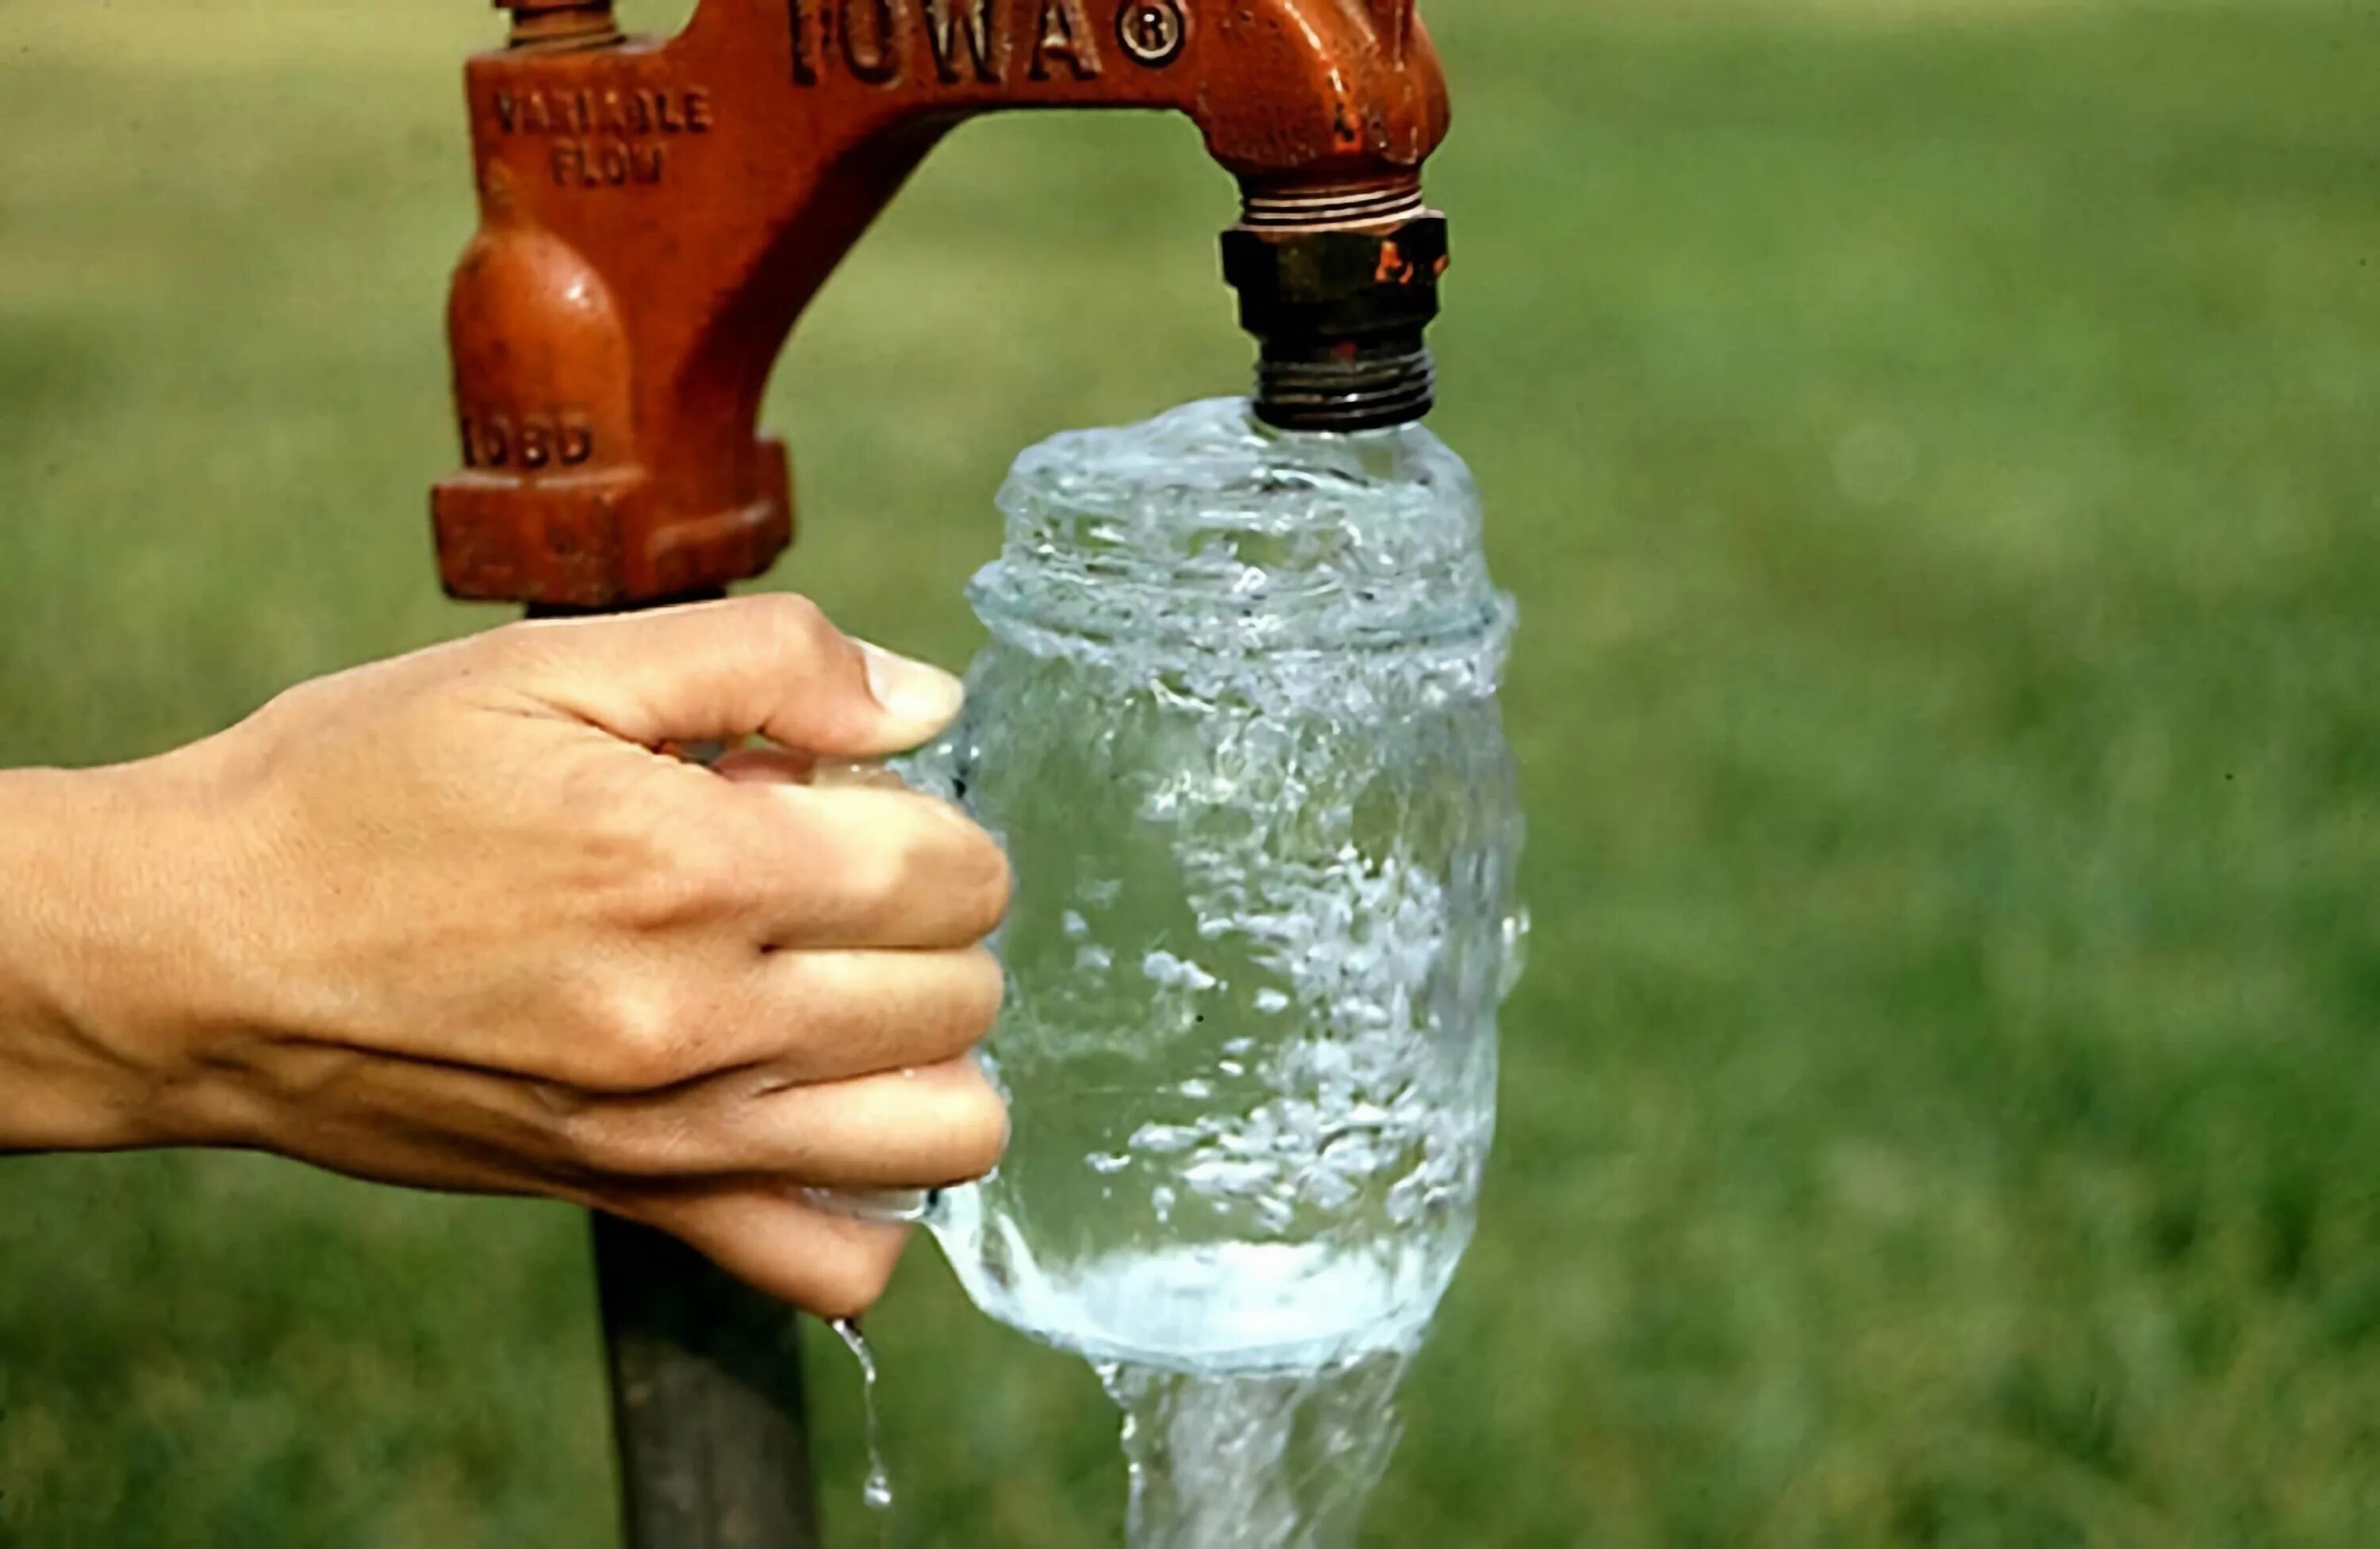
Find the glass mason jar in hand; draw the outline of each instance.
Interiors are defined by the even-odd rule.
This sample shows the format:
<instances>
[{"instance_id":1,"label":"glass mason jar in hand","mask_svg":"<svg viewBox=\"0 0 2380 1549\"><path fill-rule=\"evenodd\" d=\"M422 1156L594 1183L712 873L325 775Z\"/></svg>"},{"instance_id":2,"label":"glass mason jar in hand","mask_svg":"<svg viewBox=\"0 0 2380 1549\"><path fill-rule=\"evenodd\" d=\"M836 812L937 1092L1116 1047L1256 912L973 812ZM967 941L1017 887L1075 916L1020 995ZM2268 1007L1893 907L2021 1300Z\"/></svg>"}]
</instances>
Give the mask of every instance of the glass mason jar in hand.
<instances>
[{"instance_id":1,"label":"glass mason jar in hand","mask_svg":"<svg viewBox=\"0 0 2380 1549\"><path fill-rule=\"evenodd\" d=\"M1292 435L1257 425L1237 400L1191 405L1140 427L1065 434L1023 455L1001 495L1007 542L971 596L993 639L974 666L962 724L913 765L910 778L954 797L1008 846L1018 885L999 944L1011 985L985 1060L1013 1106L1013 1145L993 1178L943 1198L932 1225L967 1290L987 1313L1050 1343L1099 1358L1222 1371L1305 1366L1418 1341L1469 1239L1494 1115L1496 1007L1519 965L1513 874L1521 834L1511 762L1494 695L1513 618L1486 573L1476 492L1460 458L1420 426L1354 435Z\"/></svg>"}]
</instances>

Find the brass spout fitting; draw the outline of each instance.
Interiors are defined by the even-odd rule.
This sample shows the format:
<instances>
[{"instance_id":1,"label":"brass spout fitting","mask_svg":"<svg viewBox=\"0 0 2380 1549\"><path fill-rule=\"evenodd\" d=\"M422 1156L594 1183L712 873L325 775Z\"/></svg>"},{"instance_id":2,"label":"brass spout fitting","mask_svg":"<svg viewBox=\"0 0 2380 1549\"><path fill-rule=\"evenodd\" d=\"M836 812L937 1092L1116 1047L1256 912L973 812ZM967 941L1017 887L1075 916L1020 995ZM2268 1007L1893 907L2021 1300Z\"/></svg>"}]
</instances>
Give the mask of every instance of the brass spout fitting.
<instances>
[{"instance_id":1,"label":"brass spout fitting","mask_svg":"<svg viewBox=\"0 0 2380 1549\"><path fill-rule=\"evenodd\" d=\"M1250 194L1242 222L1223 236L1224 275L1240 295L1242 323L1260 343L1254 411L1281 429L1356 432L1419 419L1433 406L1436 372L1424 333L1439 311L1438 281L1450 263L1445 217L1423 203L1417 176L1343 189L1303 189L1290 196Z\"/></svg>"}]
</instances>

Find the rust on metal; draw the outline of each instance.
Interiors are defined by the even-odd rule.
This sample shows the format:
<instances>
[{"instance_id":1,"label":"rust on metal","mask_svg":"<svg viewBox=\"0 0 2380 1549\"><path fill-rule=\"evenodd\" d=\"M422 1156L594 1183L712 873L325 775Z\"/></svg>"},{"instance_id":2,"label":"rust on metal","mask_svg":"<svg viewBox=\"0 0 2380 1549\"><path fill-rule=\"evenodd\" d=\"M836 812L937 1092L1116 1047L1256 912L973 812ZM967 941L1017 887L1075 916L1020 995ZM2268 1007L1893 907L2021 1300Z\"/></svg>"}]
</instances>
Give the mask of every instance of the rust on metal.
<instances>
[{"instance_id":1,"label":"rust on metal","mask_svg":"<svg viewBox=\"0 0 2380 1549\"><path fill-rule=\"evenodd\" d=\"M1423 213L1418 173L1448 127L1448 103L1437 57L1409 0L706 0L676 38L620 37L607 0L511 0L513 46L473 58L467 78L481 223L456 271L448 309L463 466L432 497L442 575L455 596L595 608L699 591L760 574L792 538L789 464L783 445L754 434L763 385L796 317L919 162L955 123L980 113L1024 108L1158 108L1189 115L1215 159L1242 180L1245 226L1265 233L1402 227Z\"/></svg>"}]
</instances>

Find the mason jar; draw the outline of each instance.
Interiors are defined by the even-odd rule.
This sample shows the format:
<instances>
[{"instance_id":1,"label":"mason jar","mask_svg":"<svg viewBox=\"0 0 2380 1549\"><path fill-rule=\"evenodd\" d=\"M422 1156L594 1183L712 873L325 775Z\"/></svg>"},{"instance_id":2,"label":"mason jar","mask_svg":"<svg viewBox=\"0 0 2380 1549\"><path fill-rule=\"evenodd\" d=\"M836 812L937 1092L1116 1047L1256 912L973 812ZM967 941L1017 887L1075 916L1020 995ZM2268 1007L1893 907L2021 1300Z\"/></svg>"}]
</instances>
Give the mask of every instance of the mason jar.
<instances>
[{"instance_id":1,"label":"mason jar","mask_svg":"<svg viewBox=\"0 0 2380 1549\"><path fill-rule=\"evenodd\" d=\"M965 1289L995 1319L1090 1358L1196 1371L1300 1369L1418 1342L1469 1240L1494 1124L1497 1006L1517 971L1522 923L1513 888L1522 822L1496 693L1514 612L1488 578L1472 477L1445 443L1419 425L1345 436L1281 432L1230 399L1190 405L1141 426L1064 434L1023 454L1001 493L1006 542L970 593L991 640L973 666L963 721L908 774L958 801L1005 844L1016 877L1014 906L997 939L1010 987L985 1063L1012 1106L1013 1144L993 1177L942 1197L930 1223Z\"/></svg>"}]
</instances>

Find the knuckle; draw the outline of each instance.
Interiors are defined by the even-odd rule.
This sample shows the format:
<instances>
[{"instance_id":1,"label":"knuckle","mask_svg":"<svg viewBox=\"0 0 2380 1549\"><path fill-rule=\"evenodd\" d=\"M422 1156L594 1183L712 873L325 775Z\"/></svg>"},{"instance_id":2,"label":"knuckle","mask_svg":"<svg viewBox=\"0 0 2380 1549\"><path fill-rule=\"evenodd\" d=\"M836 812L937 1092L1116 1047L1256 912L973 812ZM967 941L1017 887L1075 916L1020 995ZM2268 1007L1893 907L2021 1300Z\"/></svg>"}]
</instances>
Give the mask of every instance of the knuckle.
<instances>
[{"instance_id":1,"label":"knuckle","mask_svg":"<svg viewBox=\"0 0 2380 1549\"><path fill-rule=\"evenodd\" d=\"M869 919L878 921L897 916L917 883L922 849L913 836L901 835L885 843L868 843L860 834L846 835L833 863L857 905Z\"/></svg>"},{"instance_id":2,"label":"knuckle","mask_svg":"<svg viewBox=\"0 0 2380 1549\"><path fill-rule=\"evenodd\" d=\"M589 791L574 806L580 847L576 873L601 920L634 932L659 932L710 922L733 910L747 886L747 850L667 781L647 781L645 789L626 793L613 788Z\"/></svg>"},{"instance_id":3,"label":"knuckle","mask_svg":"<svg viewBox=\"0 0 2380 1549\"><path fill-rule=\"evenodd\" d=\"M798 654L821 661L831 660L848 648L848 643L820 606L807 597L791 593L767 593L748 599L759 623L782 643Z\"/></svg>"},{"instance_id":4,"label":"knuckle","mask_svg":"<svg viewBox=\"0 0 2380 1549\"><path fill-rule=\"evenodd\" d=\"M996 930L1009 909L1014 883L1009 859L998 841L963 815L929 798L902 793L890 798L902 804L899 827L883 843L859 846L853 861L854 885L873 914L887 919L921 914L933 920L941 945L980 940Z\"/></svg>"},{"instance_id":5,"label":"knuckle","mask_svg":"<svg viewBox=\"0 0 2380 1549\"><path fill-rule=\"evenodd\" d=\"M994 1028L1006 994L1006 974L1001 961L988 949L978 948L966 952L960 1023L970 1046L982 1041Z\"/></svg>"},{"instance_id":6,"label":"knuckle","mask_svg":"<svg viewBox=\"0 0 2380 1549\"><path fill-rule=\"evenodd\" d=\"M1010 1129L1008 1107L991 1085L971 1064L966 1067L966 1079L952 1083L941 1098L939 1126L942 1153L956 1182L982 1178L997 1166L1007 1149Z\"/></svg>"},{"instance_id":7,"label":"knuckle","mask_svg":"<svg viewBox=\"0 0 2380 1549\"><path fill-rule=\"evenodd\" d=\"M696 1051L671 997L651 988L616 988L601 996L590 1020L592 1035L586 1053L594 1084L600 1090L651 1091L677 1084L697 1073Z\"/></svg>"},{"instance_id":8,"label":"knuckle","mask_svg":"<svg viewBox=\"0 0 2380 1549\"><path fill-rule=\"evenodd\" d=\"M551 777L552 798L570 815L582 865L594 879L643 878L668 863L669 852L660 838L670 830L670 810L655 799L649 782L624 782L615 770L586 765L554 770Z\"/></svg>"},{"instance_id":9,"label":"knuckle","mask_svg":"<svg viewBox=\"0 0 2380 1549\"><path fill-rule=\"evenodd\" d=\"M636 874L627 904L634 923L650 929L662 930L709 922L735 909L744 889L745 858L736 849L702 827L681 828L671 844Z\"/></svg>"},{"instance_id":10,"label":"knuckle","mask_svg":"<svg viewBox=\"0 0 2380 1549\"><path fill-rule=\"evenodd\" d=\"M587 1052L583 1079L589 1089L599 1093L624 1094L658 1091L676 1083L680 1078L675 1053L657 1044L613 1035Z\"/></svg>"},{"instance_id":11,"label":"knuckle","mask_svg":"<svg viewBox=\"0 0 2380 1549\"><path fill-rule=\"evenodd\" d=\"M889 1059L907 1069L957 1061L987 1040L995 1026L1006 990L1005 973L998 959L985 947L937 952L920 961L917 972L924 975L917 992L900 998L905 1009L890 1023L884 1042Z\"/></svg>"},{"instance_id":12,"label":"knuckle","mask_svg":"<svg viewBox=\"0 0 2380 1549\"><path fill-rule=\"evenodd\" d=\"M971 938L988 937L997 929L1008 912L1014 892L1014 873L1006 852L990 834L969 823L969 838L961 845L949 884L959 911L960 927Z\"/></svg>"}]
</instances>

